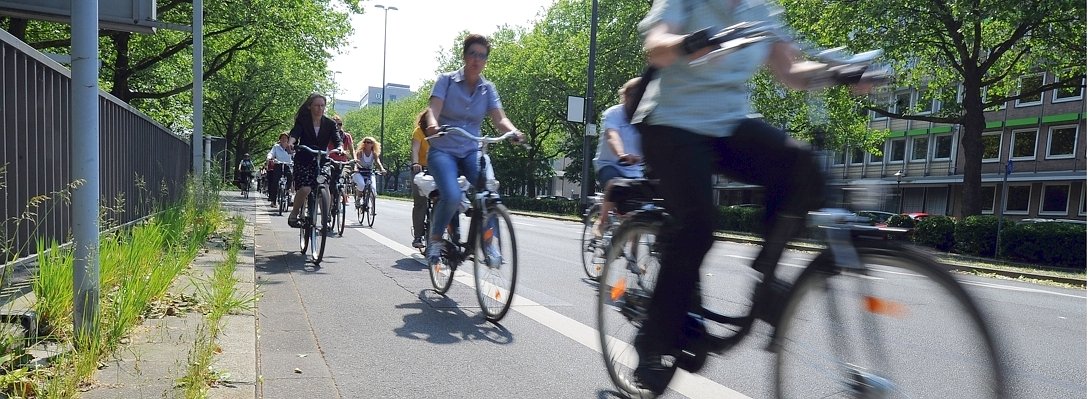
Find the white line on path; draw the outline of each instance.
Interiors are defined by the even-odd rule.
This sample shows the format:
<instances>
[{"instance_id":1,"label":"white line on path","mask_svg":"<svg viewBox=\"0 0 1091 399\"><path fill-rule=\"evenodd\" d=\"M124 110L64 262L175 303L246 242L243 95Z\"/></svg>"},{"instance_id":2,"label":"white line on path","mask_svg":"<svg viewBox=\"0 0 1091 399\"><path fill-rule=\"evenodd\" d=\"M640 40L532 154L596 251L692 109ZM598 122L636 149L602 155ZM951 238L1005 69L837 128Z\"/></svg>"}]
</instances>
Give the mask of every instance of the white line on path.
<instances>
[{"instance_id":1,"label":"white line on path","mask_svg":"<svg viewBox=\"0 0 1091 399\"><path fill-rule=\"evenodd\" d=\"M596 330L550 309L522 296L515 295L511 309L551 329L596 352L601 353ZM679 369L670 386L671 389L691 398L750 398L745 395L699 375L689 373ZM419 255L419 251L394 241L372 230L366 229L354 229L354 230L406 256ZM459 269L456 275L456 280L473 288L473 280L471 275Z\"/></svg>"}]
</instances>

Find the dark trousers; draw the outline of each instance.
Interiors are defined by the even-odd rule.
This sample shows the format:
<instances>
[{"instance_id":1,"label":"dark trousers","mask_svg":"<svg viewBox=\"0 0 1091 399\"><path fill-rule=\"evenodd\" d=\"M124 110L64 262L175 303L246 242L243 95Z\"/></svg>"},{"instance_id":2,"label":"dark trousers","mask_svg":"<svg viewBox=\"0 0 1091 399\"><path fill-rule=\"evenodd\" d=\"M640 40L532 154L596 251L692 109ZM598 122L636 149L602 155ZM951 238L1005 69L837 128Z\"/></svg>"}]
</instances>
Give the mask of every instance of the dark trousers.
<instances>
[{"instance_id":1,"label":"dark trousers","mask_svg":"<svg viewBox=\"0 0 1091 399\"><path fill-rule=\"evenodd\" d=\"M427 196L420 194L417 184L411 180L410 183L410 188L412 193L413 199L412 217L413 231L414 239L424 237L427 232L425 230L425 217L427 212L428 202Z\"/></svg>"},{"instance_id":2,"label":"dark trousers","mask_svg":"<svg viewBox=\"0 0 1091 399\"><path fill-rule=\"evenodd\" d=\"M718 212L714 204L711 178L714 173L725 175L734 180L765 187L765 221L772 222L780 215L802 216L810 209L820 206L825 179L808 149L790 139L785 133L758 120L746 120L741 122L731 136L724 138L709 137L670 127L639 125L646 162L659 182L658 191L674 221L658 237L662 250L661 269L646 321L636 344L649 353L664 354L677 349L687 312L694 304L694 291L699 283L701 263L712 244ZM778 251L763 257L775 261L781 256Z\"/></svg>"},{"instance_id":3,"label":"dark trousers","mask_svg":"<svg viewBox=\"0 0 1091 399\"><path fill-rule=\"evenodd\" d=\"M279 180L282 175L287 176L289 188L292 184L292 180L289 167L285 164L276 164L272 169L267 172L267 184L270 202L275 201L275 200L279 194Z\"/></svg>"}]
</instances>

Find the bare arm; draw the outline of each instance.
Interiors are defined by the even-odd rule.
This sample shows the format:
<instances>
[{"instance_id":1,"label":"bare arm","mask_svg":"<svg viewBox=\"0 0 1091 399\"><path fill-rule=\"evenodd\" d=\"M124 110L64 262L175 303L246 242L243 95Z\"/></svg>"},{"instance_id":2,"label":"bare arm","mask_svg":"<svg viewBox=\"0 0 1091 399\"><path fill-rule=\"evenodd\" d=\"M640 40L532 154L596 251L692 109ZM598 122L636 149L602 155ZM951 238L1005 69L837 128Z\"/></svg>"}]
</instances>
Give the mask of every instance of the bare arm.
<instances>
[{"instance_id":1,"label":"bare arm","mask_svg":"<svg viewBox=\"0 0 1091 399\"><path fill-rule=\"evenodd\" d=\"M504 111L498 108L495 108L488 111L488 115L495 129L500 132L505 133L511 131L518 131L518 130L507 117Z\"/></svg>"},{"instance_id":2,"label":"bare arm","mask_svg":"<svg viewBox=\"0 0 1091 399\"><path fill-rule=\"evenodd\" d=\"M436 115L440 115L444 105L444 100L433 95L429 100L429 111L430 111L426 117L427 123L427 127L425 131L425 136L430 136L436 134L439 130L439 124Z\"/></svg>"},{"instance_id":3,"label":"bare arm","mask_svg":"<svg viewBox=\"0 0 1091 399\"><path fill-rule=\"evenodd\" d=\"M619 160L628 163L638 163L642 160L639 156L627 153L624 148L624 144L618 131L614 129L606 129L606 141L609 147L619 158Z\"/></svg>"}]
</instances>

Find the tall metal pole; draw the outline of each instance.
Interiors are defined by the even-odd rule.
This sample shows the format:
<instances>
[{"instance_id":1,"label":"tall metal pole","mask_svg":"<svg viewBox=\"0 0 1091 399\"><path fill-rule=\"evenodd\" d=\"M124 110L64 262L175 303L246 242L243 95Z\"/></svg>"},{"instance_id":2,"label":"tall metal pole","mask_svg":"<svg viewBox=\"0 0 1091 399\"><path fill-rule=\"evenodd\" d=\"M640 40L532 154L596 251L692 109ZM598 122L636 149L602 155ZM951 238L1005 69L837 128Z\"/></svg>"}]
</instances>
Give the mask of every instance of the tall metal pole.
<instances>
[{"instance_id":1,"label":"tall metal pole","mask_svg":"<svg viewBox=\"0 0 1091 399\"><path fill-rule=\"evenodd\" d=\"M98 29L99 0L72 0L72 88L70 129L72 133L71 158L71 174L73 179L85 182L73 191L72 216L74 247L74 303L73 326L77 338L87 337L96 332L95 326L99 313L100 279L99 272L99 233L98 216L100 195L99 120L98 74L99 70ZM78 338L77 342L85 342Z\"/></svg>"},{"instance_id":2,"label":"tall metal pole","mask_svg":"<svg viewBox=\"0 0 1091 399\"><path fill-rule=\"evenodd\" d=\"M202 178L203 172L204 157L202 145L203 129L203 0L193 0L193 23L192 27L193 43L193 87L192 91L193 113L193 132L191 143L193 154L192 165L194 177L198 179Z\"/></svg>"},{"instance_id":3,"label":"tall metal pole","mask_svg":"<svg viewBox=\"0 0 1091 399\"><path fill-rule=\"evenodd\" d=\"M597 29L598 21L597 0L592 0L590 42L588 62L587 81L584 118L585 124L585 132L583 138L583 171L581 179L581 201L587 205L594 186L591 180L591 140L595 136L597 128L594 122L595 118L594 109L594 84Z\"/></svg>"},{"instance_id":4,"label":"tall metal pole","mask_svg":"<svg viewBox=\"0 0 1091 399\"><path fill-rule=\"evenodd\" d=\"M387 21L388 11L398 9L395 7L388 7L381 5L375 5L375 7L380 8L384 10L383 60L382 76L381 103L380 137L380 146L385 146L385 105L387 101L386 92L386 65L387 43ZM382 191L385 187L385 179L383 179L383 184L378 186L378 191Z\"/></svg>"}]
</instances>

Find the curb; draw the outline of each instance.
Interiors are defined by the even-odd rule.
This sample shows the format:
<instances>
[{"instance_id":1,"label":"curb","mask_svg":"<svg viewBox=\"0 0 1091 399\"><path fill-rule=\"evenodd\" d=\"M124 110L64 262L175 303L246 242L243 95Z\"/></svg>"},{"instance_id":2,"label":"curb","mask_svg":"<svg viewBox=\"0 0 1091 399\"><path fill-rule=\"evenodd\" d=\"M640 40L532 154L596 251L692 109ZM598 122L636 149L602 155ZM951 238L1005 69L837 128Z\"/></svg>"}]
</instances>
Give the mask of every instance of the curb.
<instances>
[{"instance_id":1,"label":"curb","mask_svg":"<svg viewBox=\"0 0 1091 399\"><path fill-rule=\"evenodd\" d=\"M950 270L987 273L1017 279L1026 278L1073 285L1081 287L1087 287L1087 278L1076 278L1050 275L1031 271L1015 271L983 266L972 266L940 259L937 253L936 262ZM573 216L566 216L536 213L514 210L510 213L522 216L543 218L555 220L581 222L581 219ZM715 240L747 244L760 245L762 240L755 238L729 237L718 233L713 235ZM816 251L822 247L795 242L787 244L788 249L803 251ZM986 262L990 259L971 257L967 257L967 260Z\"/></svg>"}]
</instances>

